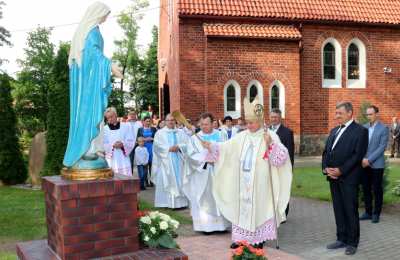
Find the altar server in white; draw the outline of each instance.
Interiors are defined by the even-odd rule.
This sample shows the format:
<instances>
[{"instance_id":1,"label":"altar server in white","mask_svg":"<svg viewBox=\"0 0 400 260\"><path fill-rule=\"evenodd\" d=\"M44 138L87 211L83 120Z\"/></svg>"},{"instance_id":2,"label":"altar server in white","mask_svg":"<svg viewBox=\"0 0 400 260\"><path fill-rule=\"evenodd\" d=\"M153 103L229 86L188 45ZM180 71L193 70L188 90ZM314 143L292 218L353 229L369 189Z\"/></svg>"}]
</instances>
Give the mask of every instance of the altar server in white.
<instances>
[{"instance_id":1,"label":"altar server in white","mask_svg":"<svg viewBox=\"0 0 400 260\"><path fill-rule=\"evenodd\" d=\"M225 133L212 128L213 117L210 113L205 113L200 116L200 125L201 131L195 135L192 136L190 142L185 150L186 167L183 186L184 191L190 202L191 214L193 221L193 227L195 231L201 231L207 233L217 231L224 231L230 227L230 223L224 218L218 209L214 198L212 192L214 169L214 164L205 162L205 154L207 154L207 150L203 147L202 142L206 141L212 143L227 141L227 137Z\"/></svg>"},{"instance_id":2,"label":"altar server in white","mask_svg":"<svg viewBox=\"0 0 400 260\"><path fill-rule=\"evenodd\" d=\"M153 149L152 181L155 185L155 207L179 208L188 207L188 201L182 190L182 186L184 166L184 162L181 149L185 147L189 139L182 129L177 129L175 120L171 115L167 115L165 121L167 126L157 131L154 138Z\"/></svg>"},{"instance_id":3,"label":"altar server in white","mask_svg":"<svg viewBox=\"0 0 400 260\"><path fill-rule=\"evenodd\" d=\"M104 147L106 160L109 166L115 174L121 174L129 176L132 176L132 169L130 160L129 155L134 147L135 143L134 135L132 131L130 126L126 123L118 122L117 117L117 113L115 108L111 107L106 110L105 115L107 124L104 128Z\"/></svg>"}]
</instances>

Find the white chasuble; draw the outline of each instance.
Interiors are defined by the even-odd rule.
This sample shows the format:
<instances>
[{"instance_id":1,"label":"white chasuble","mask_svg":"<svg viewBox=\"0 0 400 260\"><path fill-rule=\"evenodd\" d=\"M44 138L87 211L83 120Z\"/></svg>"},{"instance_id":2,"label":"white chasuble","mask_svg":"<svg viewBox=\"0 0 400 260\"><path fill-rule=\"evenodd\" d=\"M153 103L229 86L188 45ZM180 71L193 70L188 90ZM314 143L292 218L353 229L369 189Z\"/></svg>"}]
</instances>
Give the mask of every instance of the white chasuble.
<instances>
[{"instance_id":1,"label":"white chasuble","mask_svg":"<svg viewBox=\"0 0 400 260\"><path fill-rule=\"evenodd\" d=\"M106 155L106 160L109 166L115 174L121 174L129 176L132 176L132 169L130 160L129 155L134 147L135 143L134 135L132 131L130 126L125 123L120 123L119 129L111 130L107 124L104 128L104 147ZM123 147L120 149L114 148L113 145L118 141L123 142Z\"/></svg>"},{"instance_id":2,"label":"white chasuble","mask_svg":"<svg viewBox=\"0 0 400 260\"><path fill-rule=\"evenodd\" d=\"M186 162L185 167L185 173L183 181L183 189L190 202L191 213L193 221L193 227L195 231L211 232L216 231L223 231L230 227L230 223L223 217L217 206L212 192L213 186L214 165L206 162L204 158L208 151L203 147L199 139L214 143L226 140L224 134L216 130L209 134L206 134L202 132L197 133L198 137L194 136L191 137L191 141L184 150L185 158Z\"/></svg>"},{"instance_id":3,"label":"white chasuble","mask_svg":"<svg viewBox=\"0 0 400 260\"><path fill-rule=\"evenodd\" d=\"M153 148L152 181L155 185L155 207L181 208L188 206L188 201L182 190L182 186L184 166L183 156L181 151L175 152L169 152L170 147L177 145L181 148L185 147L189 139L182 129L171 129L165 127L158 131L154 137Z\"/></svg>"},{"instance_id":4,"label":"white chasuble","mask_svg":"<svg viewBox=\"0 0 400 260\"><path fill-rule=\"evenodd\" d=\"M286 148L281 144L278 136L274 132L268 131L273 141L271 147L277 147L269 154L272 159L272 153L283 154L284 159L277 164L270 163L271 160L263 158L267 149L264 139L264 130L261 129L253 134L248 130L241 132L228 141L214 146L217 151L217 157L215 165L215 173L213 177L214 184L213 189L213 194L220 212L233 224L233 240L236 241L235 237L247 238L246 240L251 243L258 243L271 238L271 234L266 231L271 231L271 225L274 224L274 206L275 204L276 220L278 227L281 222L285 220L285 210L289 200L292 177L292 169ZM273 186L273 197L271 186ZM274 204L271 198L274 198Z\"/></svg>"}]
</instances>

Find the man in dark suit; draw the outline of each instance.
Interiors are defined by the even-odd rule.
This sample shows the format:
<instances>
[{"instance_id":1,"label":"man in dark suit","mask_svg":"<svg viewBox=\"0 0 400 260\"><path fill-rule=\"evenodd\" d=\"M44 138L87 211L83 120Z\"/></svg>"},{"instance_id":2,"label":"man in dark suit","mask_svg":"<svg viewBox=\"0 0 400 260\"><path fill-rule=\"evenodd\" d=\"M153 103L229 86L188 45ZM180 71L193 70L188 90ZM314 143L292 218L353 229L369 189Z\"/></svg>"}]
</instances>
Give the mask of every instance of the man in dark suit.
<instances>
[{"instance_id":1,"label":"man in dark suit","mask_svg":"<svg viewBox=\"0 0 400 260\"><path fill-rule=\"evenodd\" d=\"M393 117L392 120L392 125L390 129L390 132L392 137L391 154L391 158L394 158L395 152L399 158L400 146L400 125L396 117Z\"/></svg>"},{"instance_id":2,"label":"man in dark suit","mask_svg":"<svg viewBox=\"0 0 400 260\"><path fill-rule=\"evenodd\" d=\"M360 235L360 228L358 210L358 189L363 171L361 163L367 151L368 141L368 130L362 126L358 124L352 119L353 115L353 108L351 102L343 102L336 105L335 117L338 122L338 126L332 129L326 143L322 158L322 168L323 174L327 176L330 186L337 231L337 239L334 243L327 245L328 249L346 248L345 255L352 255L356 253Z\"/></svg>"},{"instance_id":3,"label":"man in dark suit","mask_svg":"<svg viewBox=\"0 0 400 260\"><path fill-rule=\"evenodd\" d=\"M270 113L270 130L274 131L279 137L282 143L287 149L290 157L292 167L293 169L294 163L294 149L295 151L294 142L294 138L293 131L282 124L282 114L281 110L277 109L273 109ZM285 212L287 217L289 210L289 204L288 204Z\"/></svg>"},{"instance_id":4,"label":"man in dark suit","mask_svg":"<svg viewBox=\"0 0 400 260\"><path fill-rule=\"evenodd\" d=\"M379 121L378 118L379 109L375 106L371 106L367 108L366 112L369 122L363 126L368 129L369 135L369 141L367 153L362 162L362 166L365 170L363 174L362 182L365 207L365 213L360 218L360 220L372 220L372 223L378 223L379 221L381 211L383 202L383 177L385 165L385 158L384 153L388 143L389 133L389 128ZM372 204L373 197L375 204L373 208Z\"/></svg>"}]
</instances>

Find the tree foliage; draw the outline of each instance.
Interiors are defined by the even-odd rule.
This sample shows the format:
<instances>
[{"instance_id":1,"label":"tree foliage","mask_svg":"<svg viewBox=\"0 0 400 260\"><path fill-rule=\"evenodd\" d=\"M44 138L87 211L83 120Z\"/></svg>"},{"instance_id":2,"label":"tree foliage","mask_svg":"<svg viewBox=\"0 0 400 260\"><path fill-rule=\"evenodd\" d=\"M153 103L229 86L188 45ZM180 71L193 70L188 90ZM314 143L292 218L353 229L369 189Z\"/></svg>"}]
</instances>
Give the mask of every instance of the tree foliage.
<instances>
[{"instance_id":1,"label":"tree foliage","mask_svg":"<svg viewBox=\"0 0 400 260\"><path fill-rule=\"evenodd\" d=\"M61 43L58 50L52 70L53 79L48 91L48 108L47 122L48 128L46 136L47 148L48 152L46 157L44 170L42 171L42 175L50 175L59 174L62 167L63 167L62 163L68 140L69 120L69 109L70 105L69 100L69 76L68 57L70 46L68 43Z\"/></svg>"},{"instance_id":2,"label":"tree foliage","mask_svg":"<svg viewBox=\"0 0 400 260\"><path fill-rule=\"evenodd\" d=\"M16 124L17 122L15 112L12 105L11 89L9 76L5 74L0 74L0 124L1 128L0 135L0 180L6 184L13 184L25 182L27 175L27 171L23 161L22 153L21 153L17 135Z\"/></svg>"},{"instance_id":3,"label":"tree foliage","mask_svg":"<svg viewBox=\"0 0 400 260\"><path fill-rule=\"evenodd\" d=\"M9 31L5 28L2 26L0 26L0 46L3 46L4 44L9 45L11 45L11 43L8 39L11 35ZM4 1L0 1L0 19L4 18L3 17L3 15L2 6L6 5L5 4Z\"/></svg>"},{"instance_id":4,"label":"tree foliage","mask_svg":"<svg viewBox=\"0 0 400 260\"><path fill-rule=\"evenodd\" d=\"M28 34L27 45L24 50L25 58L22 60L17 60L22 69L17 75L17 82L14 86L14 90L13 94L16 102L16 112L19 119L19 129L26 131L32 136L39 131L47 130L47 123L48 103L47 99L49 88L52 82L52 70L54 62L54 44L50 42L51 29L39 27Z\"/></svg>"},{"instance_id":5,"label":"tree foliage","mask_svg":"<svg viewBox=\"0 0 400 260\"><path fill-rule=\"evenodd\" d=\"M10 32L7 29L0 25L0 47L1 47L5 45L11 45L11 43L9 40L9 39L11 36ZM0 21L3 17L3 13L2 8L5 4L4 1L0 1ZM0 66L4 60L0 58Z\"/></svg>"},{"instance_id":6,"label":"tree foliage","mask_svg":"<svg viewBox=\"0 0 400 260\"><path fill-rule=\"evenodd\" d=\"M137 100L134 94L141 79L142 75L142 60L139 55L138 51L137 40L138 27L137 22L138 20L142 19L142 15L137 15L138 11L148 6L148 0L134 0L131 6L128 7L127 10L121 13L118 19L118 23L123 31L123 37L119 40L115 41L116 50L113 55L113 59L122 69L122 73L124 76L119 85L119 89L123 90L125 86L129 86L129 89L132 95L131 96L137 107ZM119 102L123 104L123 94L119 93L119 98L120 96ZM114 104L117 100L117 99L113 99ZM113 95L114 98L117 95Z\"/></svg>"},{"instance_id":7,"label":"tree foliage","mask_svg":"<svg viewBox=\"0 0 400 260\"><path fill-rule=\"evenodd\" d=\"M143 76L142 76L135 94L137 100L140 100L140 109L146 109L148 105L151 105L156 112L158 109L158 65L157 61L158 39L158 29L155 25L152 30L152 41L142 63L142 67L141 71Z\"/></svg>"}]
</instances>

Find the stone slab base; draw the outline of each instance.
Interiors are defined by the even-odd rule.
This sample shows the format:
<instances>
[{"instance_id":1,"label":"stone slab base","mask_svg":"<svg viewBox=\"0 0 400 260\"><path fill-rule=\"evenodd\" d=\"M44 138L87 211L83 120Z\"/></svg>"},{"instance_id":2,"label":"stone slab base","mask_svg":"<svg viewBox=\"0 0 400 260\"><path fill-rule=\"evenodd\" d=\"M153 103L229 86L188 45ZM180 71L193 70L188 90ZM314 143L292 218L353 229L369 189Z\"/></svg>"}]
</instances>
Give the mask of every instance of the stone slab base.
<instances>
[{"instance_id":1,"label":"stone slab base","mask_svg":"<svg viewBox=\"0 0 400 260\"><path fill-rule=\"evenodd\" d=\"M92 259L115 260L180 260L188 260L189 258L182 252L178 250L160 249L141 249L133 253L120 255L110 256L102 258L92 258ZM46 240L36 240L32 241L20 243L17 244L17 254L20 260L60 260L56 255L49 247ZM86 258L77 258L80 260ZM70 259L76 259L75 257Z\"/></svg>"}]
</instances>

